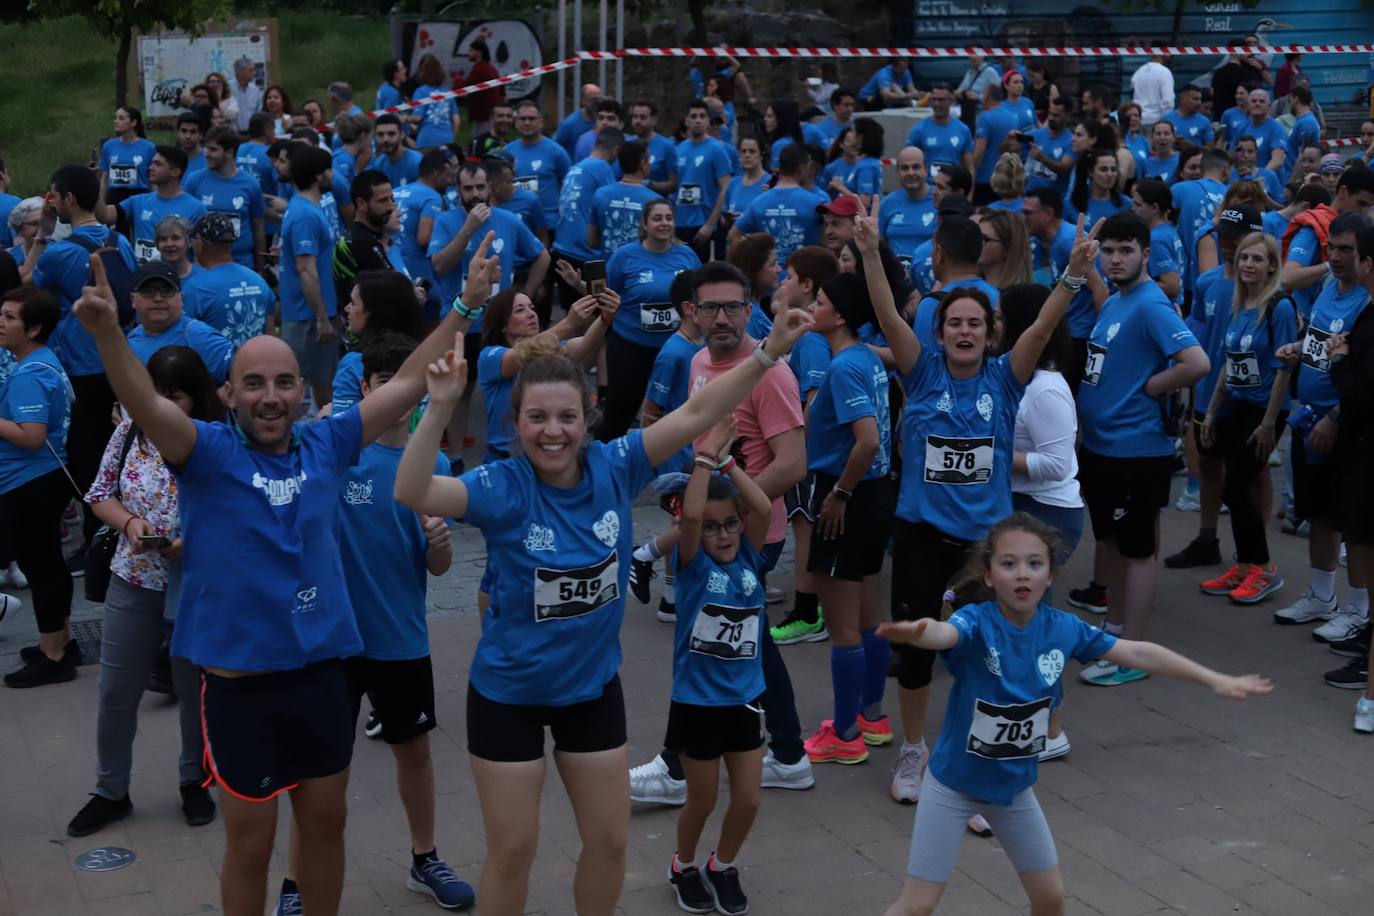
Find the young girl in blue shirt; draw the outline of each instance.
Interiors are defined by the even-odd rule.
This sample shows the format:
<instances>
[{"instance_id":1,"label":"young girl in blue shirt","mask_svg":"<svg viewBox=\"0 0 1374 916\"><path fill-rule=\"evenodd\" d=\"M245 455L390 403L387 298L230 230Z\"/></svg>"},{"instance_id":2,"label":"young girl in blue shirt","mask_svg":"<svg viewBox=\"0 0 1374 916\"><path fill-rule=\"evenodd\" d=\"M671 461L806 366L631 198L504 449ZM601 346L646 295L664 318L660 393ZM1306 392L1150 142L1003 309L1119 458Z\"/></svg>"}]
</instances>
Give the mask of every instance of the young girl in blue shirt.
<instances>
[{"instance_id":1,"label":"young girl in blue shirt","mask_svg":"<svg viewBox=\"0 0 1374 916\"><path fill-rule=\"evenodd\" d=\"M1044 747L1051 708L1062 699L1062 676L1069 658L1085 663L1097 658L1206 686L1223 697L1239 699L1272 691L1270 680L1256 675L1226 676L1154 643L1117 638L1041 601L1053 578L1058 536L1053 528L1025 513L1016 513L994 525L972 553L972 564L956 591L988 599L959 607L946 622L931 618L883 624L878 631L889 640L939 652L954 677L944 723L924 779L902 895L886 916L933 913L952 873L967 817L981 812L991 824L1027 891L1033 914L1062 913L1064 890L1052 834L1034 792L1039 750Z\"/></svg>"}]
</instances>

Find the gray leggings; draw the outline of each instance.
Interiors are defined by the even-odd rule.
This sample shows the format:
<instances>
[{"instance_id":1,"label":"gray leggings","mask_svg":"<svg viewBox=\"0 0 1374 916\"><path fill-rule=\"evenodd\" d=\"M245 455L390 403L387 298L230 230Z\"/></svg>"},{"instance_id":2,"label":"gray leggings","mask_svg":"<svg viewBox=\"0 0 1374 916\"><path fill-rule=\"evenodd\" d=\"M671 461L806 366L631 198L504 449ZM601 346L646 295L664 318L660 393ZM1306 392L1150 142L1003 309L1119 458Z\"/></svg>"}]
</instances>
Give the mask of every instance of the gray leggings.
<instances>
[{"instance_id":1,"label":"gray leggings","mask_svg":"<svg viewBox=\"0 0 1374 916\"><path fill-rule=\"evenodd\" d=\"M968 819L975 813L984 815L1018 874L1040 872L1055 867L1058 863L1053 837L1032 788L1023 790L1006 806L984 802L945 786L926 768L916 813L907 873L915 878L937 884L946 884L952 874Z\"/></svg>"},{"instance_id":2,"label":"gray leggings","mask_svg":"<svg viewBox=\"0 0 1374 916\"><path fill-rule=\"evenodd\" d=\"M109 586L104 609L99 685L97 730L98 772L97 794L110 799L120 799L128 795L138 708L162 644L165 593L137 587L113 574ZM204 780L202 767L203 743L200 720L200 670L187 659L172 657L173 682L179 699L181 738L179 780L182 784Z\"/></svg>"}]
</instances>

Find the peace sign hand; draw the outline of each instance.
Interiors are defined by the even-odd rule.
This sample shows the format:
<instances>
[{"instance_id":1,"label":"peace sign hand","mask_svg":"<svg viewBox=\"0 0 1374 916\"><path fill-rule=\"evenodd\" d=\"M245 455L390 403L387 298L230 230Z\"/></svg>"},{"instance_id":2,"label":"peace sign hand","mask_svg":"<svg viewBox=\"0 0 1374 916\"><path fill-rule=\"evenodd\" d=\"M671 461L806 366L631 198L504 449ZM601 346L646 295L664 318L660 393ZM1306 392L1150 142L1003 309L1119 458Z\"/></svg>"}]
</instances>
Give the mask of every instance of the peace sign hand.
<instances>
[{"instance_id":1,"label":"peace sign hand","mask_svg":"<svg viewBox=\"0 0 1374 916\"><path fill-rule=\"evenodd\" d=\"M467 279L461 298L464 304L471 309L484 306L489 299L493 288L500 280L500 255L486 255L496 236L495 231L488 231L469 263Z\"/></svg>"},{"instance_id":2,"label":"peace sign hand","mask_svg":"<svg viewBox=\"0 0 1374 916\"><path fill-rule=\"evenodd\" d=\"M855 229L854 240L862 255L877 255L879 247L879 235L880 199L878 195L873 195L871 212L865 213L864 205L860 203L860 210L855 219Z\"/></svg>"},{"instance_id":3,"label":"peace sign hand","mask_svg":"<svg viewBox=\"0 0 1374 916\"><path fill-rule=\"evenodd\" d=\"M89 258L95 286L84 286L80 296L73 306L74 312L84 328L94 337L102 330L115 329L119 328L117 302L110 286L102 260L98 254L92 253Z\"/></svg>"},{"instance_id":4,"label":"peace sign hand","mask_svg":"<svg viewBox=\"0 0 1374 916\"><path fill-rule=\"evenodd\" d=\"M1089 267L1098 257L1100 250L1100 244L1097 240L1097 235L1104 221L1100 218L1085 236L1084 232L1085 214L1079 214L1076 226L1074 242L1069 261L1068 272L1073 277L1083 277Z\"/></svg>"}]
</instances>

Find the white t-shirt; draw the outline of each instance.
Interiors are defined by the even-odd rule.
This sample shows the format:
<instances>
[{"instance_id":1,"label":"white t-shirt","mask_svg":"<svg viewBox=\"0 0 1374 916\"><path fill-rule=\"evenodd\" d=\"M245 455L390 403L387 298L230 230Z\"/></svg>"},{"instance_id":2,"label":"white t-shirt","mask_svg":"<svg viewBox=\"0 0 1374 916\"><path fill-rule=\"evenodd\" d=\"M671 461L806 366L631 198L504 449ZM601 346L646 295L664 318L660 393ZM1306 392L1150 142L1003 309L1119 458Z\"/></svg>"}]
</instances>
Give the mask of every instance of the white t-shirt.
<instances>
[{"instance_id":1,"label":"white t-shirt","mask_svg":"<svg viewBox=\"0 0 1374 916\"><path fill-rule=\"evenodd\" d=\"M1012 492L1026 494L1042 504L1063 508L1080 508L1084 505L1076 477L1078 469L1075 448L1077 429L1077 412L1073 396L1067 383L1060 372L1038 369L1028 384L1019 406L1014 426L1014 451L1026 454L1027 476L1012 472Z\"/></svg>"},{"instance_id":2,"label":"white t-shirt","mask_svg":"<svg viewBox=\"0 0 1374 916\"><path fill-rule=\"evenodd\" d=\"M1151 125L1162 119L1174 106L1174 78L1169 68L1158 62L1150 60L1136 70L1132 77L1132 100L1141 106L1141 125Z\"/></svg>"}]
</instances>

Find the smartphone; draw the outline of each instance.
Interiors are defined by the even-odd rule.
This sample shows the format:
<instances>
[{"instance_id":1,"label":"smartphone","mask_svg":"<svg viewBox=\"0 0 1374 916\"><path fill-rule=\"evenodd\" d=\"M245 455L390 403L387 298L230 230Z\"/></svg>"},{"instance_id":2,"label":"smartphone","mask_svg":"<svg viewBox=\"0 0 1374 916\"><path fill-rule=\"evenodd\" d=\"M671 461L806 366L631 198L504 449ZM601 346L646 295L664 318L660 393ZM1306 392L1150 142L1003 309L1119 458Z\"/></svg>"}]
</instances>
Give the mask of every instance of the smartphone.
<instances>
[{"instance_id":1,"label":"smartphone","mask_svg":"<svg viewBox=\"0 0 1374 916\"><path fill-rule=\"evenodd\" d=\"M165 547L170 545L171 541L167 536L161 535L146 535L139 537L140 542L145 545L153 547Z\"/></svg>"},{"instance_id":2,"label":"smartphone","mask_svg":"<svg viewBox=\"0 0 1374 916\"><path fill-rule=\"evenodd\" d=\"M99 146L93 146L90 150L88 168L95 168L99 160Z\"/></svg>"},{"instance_id":3,"label":"smartphone","mask_svg":"<svg viewBox=\"0 0 1374 916\"><path fill-rule=\"evenodd\" d=\"M596 295L606 290L606 265L604 260L590 260L583 263L581 271L581 277L587 288L588 295Z\"/></svg>"}]
</instances>

